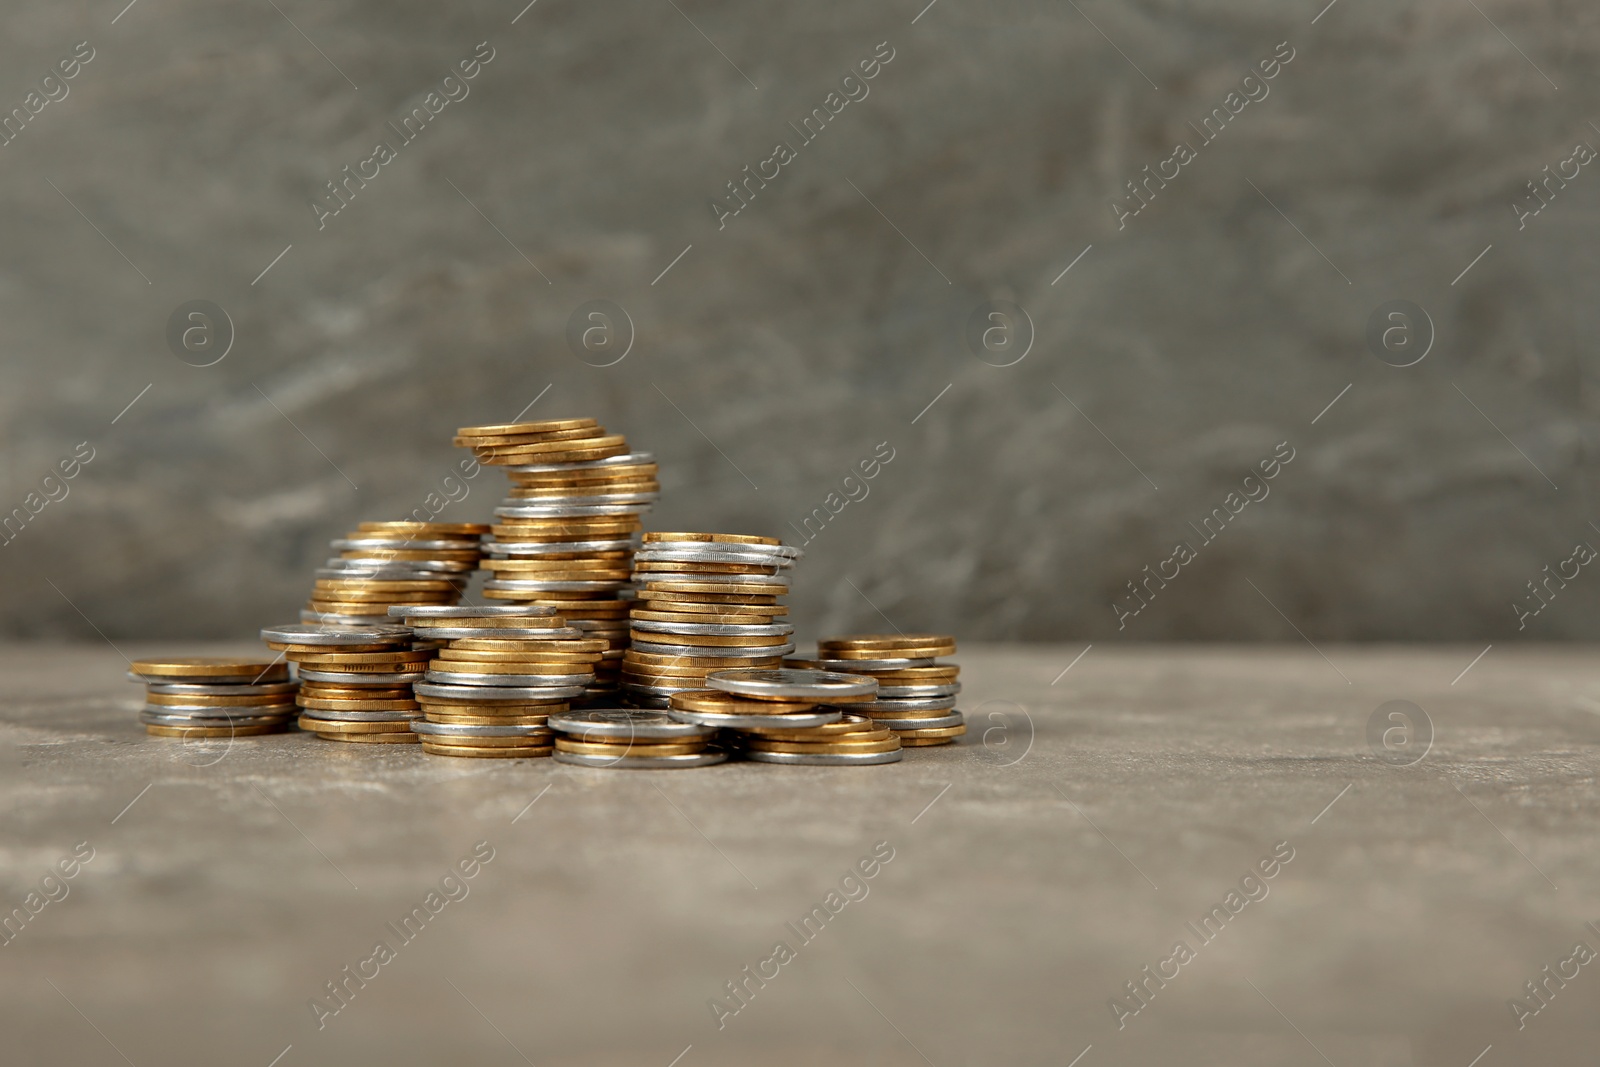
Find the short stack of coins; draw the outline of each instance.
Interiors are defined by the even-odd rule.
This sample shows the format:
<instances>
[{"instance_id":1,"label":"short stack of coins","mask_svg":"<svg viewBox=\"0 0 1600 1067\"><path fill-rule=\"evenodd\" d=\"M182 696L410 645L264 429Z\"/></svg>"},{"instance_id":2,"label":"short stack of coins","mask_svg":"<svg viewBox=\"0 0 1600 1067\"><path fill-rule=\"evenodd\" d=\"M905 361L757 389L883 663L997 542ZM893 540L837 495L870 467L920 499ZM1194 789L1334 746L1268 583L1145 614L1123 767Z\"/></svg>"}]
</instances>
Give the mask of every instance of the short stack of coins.
<instances>
[{"instance_id":1,"label":"short stack of coins","mask_svg":"<svg viewBox=\"0 0 1600 1067\"><path fill-rule=\"evenodd\" d=\"M479 607L420 607L392 609L419 639L442 643L414 691L422 710L422 719L410 725L426 752L439 755L487 758L525 758L549 756L554 748L547 717L568 710L570 701L582 695L594 678L593 667L604 653L605 642L587 637L544 605L498 605Z\"/></svg>"},{"instance_id":2,"label":"short stack of coins","mask_svg":"<svg viewBox=\"0 0 1600 1067\"><path fill-rule=\"evenodd\" d=\"M295 699L301 710L299 726L327 740L363 743L416 743L410 724L421 714L410 685L422 678L431 650L413 648L411 630L387 621L382 625L356 627L301 623L262 629L261 639L295 665L301 688Z\"/></svg>"},{"instance_id":3,"label":"short stack of coins","mask_svg":"<svg viewBox=\"0 0 1600 1067\"><path fill-rule=\"evenodd\" d=\"M580 766L609 769L665 769L703 767L726 761L728 752L709 744L717 732L716 728L680 721L658 711L626 709L586 709L551 715L549 725L556 732L554 760Z\"/></svg>"},{"instance_id":4,"label":"short stack of coins","mask_svg":"<svg viewBox=\"0 0 1600 1067\"><path fill-rule=\"evenodd\" d=\"M639 542L640 517L658 497L657 466L650 453L630 452L622 435L610 435L593 419L584 418L460 428L454 443L471 449L481 463L503 466L513 485L495 513L496 523L482 545L485 556L481 566L488 574L483 596L501 602L554 606L567 624L608 645L584 697L589 701L615 699L626 638L632 555Z\"/></svg>"},{"instance_id":5,"label":"short stack of coins","mask_svg":"<svg viewBox=\"0 0 1600 1067\"><path fill-rule=\"evenodd\" d=\"M957 645L953 636L930 634L867 634L820 640L816 659L787 659L790 666L849 672L874 678L878 685L877 698L869 704L854 705L849 709L871 717L875 722L896 732L903 747L948 745L967 732L962 713L956 709L959 666L935 661L940 657L954 654Z\"/></svg>"},{"instance_id":6,"label":"short stack of coins","mask_svg":"<svg viewBox=\"0 0 1600 1067\"><path fill-rule=\"evenodd\" d=\"M311 599L301 614L302 621L348 626L387 625L387 609L394 604L457 604L481 557L480 538L490 529L486 524L399 522L364 522L344 537L330 542L338 554L318 570Z\"/></svg>"},{"instance_id":7,"label":"short stack of coins","mask_svg":"<svg viewBox=\"0 0 1600 1067\"><path fill-rule=\"evenodd\" d=\"M746 535L711 533L646 533L634 558L636 597L630 618L630 644L623 658L622 684L630 702L647 707L665 707L673 695L703 689L707 674L724 669L778 667L784 655L794 650L792 625L778 620L789 612L777 599L789 590L787 571L802 553L776 539Z\"/></svg>"},{"instance_id":8,"label":"short stack of coins","mask_svg":"<svg viewBox=\"0 0 1600 1067\"><path fill-rule=\"evenodd\" d=\"M288 666L282 662L218 657L169 657L134 661L130 664L129 679L146 685L146 703L139 716L149 735L187 738L228 738L282 732L295 710L296 684L290 680Z\"/></svg>"},{"instance_id":9,"label":"short stack of coins","mask_svg":"<svg viewBox=\"0 0 1600 1067\"><path fill-rule=\"evenodd\" d=\"M901 742L894 732L854 710L873 702L877 685L870 677L809 669L782 668L721 670L708 676L706 693L674 695L672 716L694 723L723 726L728 743L750 761L815 766L878 765L902 760Z\"/></svg>"}]
</instances>

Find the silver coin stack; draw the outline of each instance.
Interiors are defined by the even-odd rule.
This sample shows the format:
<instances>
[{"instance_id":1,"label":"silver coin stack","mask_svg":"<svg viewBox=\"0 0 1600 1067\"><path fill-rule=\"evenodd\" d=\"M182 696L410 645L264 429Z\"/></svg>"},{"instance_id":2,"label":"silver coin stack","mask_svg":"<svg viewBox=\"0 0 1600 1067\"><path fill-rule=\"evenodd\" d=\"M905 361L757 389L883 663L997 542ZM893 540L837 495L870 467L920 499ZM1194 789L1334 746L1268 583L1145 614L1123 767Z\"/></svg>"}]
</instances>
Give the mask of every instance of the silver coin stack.
<instances>
[{"instance_id":1,"label":"silver coin stack","mask_svg":"<svg viewBox=\"0 0 1600 1067\"><path fill-rule=\"evenodd\" d=\"M496 758L524 758L551 755L552 735L547 723L549 715L563 711L594 681L593 666L603 651L602 643L567 625L552 607L541 605L506 605L478 607L415 606L393 608L418 638L442 643L422 680L412 687L422 710L422 720L411 724L427 752L441 755Z\"/></svg>"},{"instance_id":2,"label":"silver coin stack","mask_svg":"<svg viewBox=\"0 0 1600 1067\"><path fill-rule=\"evenodd\" d=\"M483 542L486 598L503 602L540 604L554 607L570 626L608 644L583 699L587 701L614 701L628 637L627 622L633 554L640 542L641 517L659 496L655 458L649 452L630 452L601 459L504 466L513 484L509 495L495 511L497 523Z\"/></svg>"},{"instance_id":3,"label":"silver coin stack","mask_svg":"<svg viewBox=\"0 0 1600 1067\"><path fill-rule=\"evenodd\" d=\"M687 533L647 533L634 557L636 597L630 617L629 648L623 659L622 684L630 703L643 707L667 707L673 694L701 689L708 672L735 667L778 667L784 655L794 650L792 624L778 620L789 610L777 600L789 591L788 571L803 553L774 539L743 535Z\"/></svg>"},{"instance_id":4,"label":"silver coin stack","mask_svg":"<svg viewBox=\"0 0 1600 1067\"><path fill-rule=\"evenodd\" d=\"M659 712L628 709L590 709L551 715L548 724L556 732L554 759L559 762L594 768L617 769L667 769L701 767L725 762L728 752L710 745L717 732L715 728L680 721Z\"/></svg>"},{"instance_id":5,"label":"silver coin stack","mask_svg":"<svg viewBox=\"0 0 1600 1067\"><path fill-rule=\"evenodd\" d=\"M481 558L479 538L490 529L487 525L405 522L362 522L356 530L329 543L337 554L315 572L316 582L311 599L300 614L302 622L346 626L387 625L389 604L412 603L457 604Z\"/></svg>"}]
</instances>

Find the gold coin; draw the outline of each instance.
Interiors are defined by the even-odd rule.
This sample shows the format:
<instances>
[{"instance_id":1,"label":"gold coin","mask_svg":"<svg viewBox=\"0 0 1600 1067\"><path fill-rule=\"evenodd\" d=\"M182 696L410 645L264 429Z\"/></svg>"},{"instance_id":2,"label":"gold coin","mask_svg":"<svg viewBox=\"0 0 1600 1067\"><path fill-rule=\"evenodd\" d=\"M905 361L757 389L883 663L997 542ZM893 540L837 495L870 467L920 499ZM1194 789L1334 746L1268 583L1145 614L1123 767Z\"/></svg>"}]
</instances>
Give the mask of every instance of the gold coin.
<instances>
[{"instance_id":1,"label":"gold coin","mask_svg":"<svg viewBox=\"0 0 1600 1067\"><path fill-rule=\"evenodd\" d=\"M301 729L319 733L356 734L393 733L410 731L409 721L354 722L323 719L301 715L298 721Z\"/></svg>"},{"instance_id":2,"label":"gold coin","mask_svg":"<svg viewBox=\"0 0 1600 1067\"><path fill-rule=\"evenodd\" d=\"M486 615L482 616L454 616L445 618L417 616L407 616L407 625L426 628L511 629L557 629L565 626L565 620L560 616L508 616Z\"/></svg>"},{"instance_id":3,"label":"gold coin","mask_svg":"<svg viewBox=\"0 0 1600 1067\"><path fill-rule=\"evenodd\" d=\"M630 619L641 621L671 623L710 624L738 624L767 625L771 623L773 616L706 613L656 611L645 609L639 609L630 613Z\"/></svg>"},{"instance_id":4,"label":"gold coin","mask_svg":"<svg viewBox=\"0 0 1600 1067\"><path fill-rule=\"evenodd\" d=\"M422 746L424 751L431 754L458 757L495 758L505 758L512 759L550 757L554 747L496 748L468 748L460 746L444 746L434 745L424 742Z\"/></svg>"},{"instance_id":5,"label":"gold coin","mask_svg":"<svg viewBox=\"0 0 1600 1067\"><path fill-rule=\"evenodd\" d=\"M548 715L543 714L533 715L466 715L444 714L430 709L424 717L427 722L461 725L510 725L543 726L547 724Z\"/></svg>"},{"instance_id":6,"label":"gold coin","mask_svg":"<svg viewBox=\"0 0 1600 1067\"><path fill-rule=\"evenodd\" d=\"M535 543L574 542L618 539L642 529L642 520L632 516L582 516L541 519L526 519L508 520L491 526L490 531L499 541L527 541Z\"/></svg>"},{"instance_id":7,"label":"gold coin","mask_svg":"<svg viewBox=\"0 0 1600 1067\"><path fill-rule=\"evenodd\" d=\"M613 468L607 473L601 474L599 468L591 470L575 470L569 473L551 472L507 472L514 487L575 491L579 494L606 491L600 487L619 486L637 486L659 489L657 465L652 463Z\"/></svg>"},{"instance_id":8,"label":"gold coin","mask_svg":"<svg viewBox=\"0 0 1600 1067\"><path fill-rule=\"evenodd\" d=\"M566 419L540 420L505 424L497 424L461 427L456 432L456 436L465 437L496 436L511 434L539 434L594 427L598 425L597 420L590 418L570 418Z\"/></svg>"},{"instance_id":9,"label":"gold coin","mask_svg":"<svg viewBox=\"0 0 1600 1067\"><path fill-rule=\"evenodd\" d=\"M523 440L514 440L499 444L474 446L473 451L481 463L499 457L550 457L546 458L530 458L525 462L541 464L569 461L563 458L569 454L600 452L608 453L593 458L607 458L611 455L626 454L626 438L622 435L602 435L577 439L541 439L529 437Z\"/></svg>"},{"instance_id":10,"label":"gold coin","mask_svg":"<svg viewBox=\"0 0 1600 1067\"><path fill-rule=\"evenodd\" d=\"M266 684L287 679L288 669L284 663L224 657L174 657L132 661L130 668L133 673L146 676L192 678L198 680L206 678L248 676L260 679L252 684Z\"/></svg>"},{"instance_id":11,"label":"gold coin","mask_svg":"<svg viewBox=\"0 0 1600 1067\"><path fill-rule=\"evenodd\" d=\"M404 521L376 521L359 523L357 533L390 533L424 540L478 537L490 530L488 524L464 523L457 524Z\"/></svg>"},{"instance_id":12,"label":"gold coin","mask_svg":"<svg viewBox=\"0 0 1600 1067\"><path fill-rule=\"evenodd\" d=\"M645 577L645 589L654 592L665 592L685 594L714 594L721 597L745 597L744 602L751 602L748 597L776 597L788 592L787 586L777 586L765 584L753 584L738 582L700 582L687 578L679 579L673 578Z\"/></svg>"},{"instance_id":13,"label":"gold coin","mask_svg":"<svg viewBox=\"0 0 1600 1067\"><path fill-rule=\"evenodd\" d=\"M607 643L596 639L579 639L517 640L493 638L464 638L452 641L441 653L448 651L521 652L548 652L562 654L582 654L606 651Z\"/></svg>"},{"instance_id":14,"label":"gold coin","mask_svg":"<svg viewBox=\"0 0 1600 1067\"><path fill-rule=\"evenodd\" d=\"M705 751L706 745L703 739L681 742L647 743L637 742L604 743L584 742L557 734L553 746L559 751L591 755L625 757L649 757L693 754Z\"/></svg>"},{"instance_id":15,"label":"gold coin","mask_svg":"<svg viewBox=\"0 0 1600 1067\"><path fill-rule=\"evenodd\" d=\"M285 652L285 658L292 660L297 654L323 654L373 652L392 652L410 643L411 638L407 637L381 643L337 645L318 645L272 642L265 642L270 649Z\"/></svg>"},{"instance_id":16,"label":"gold coin","mask_svg":"<svg viewBox=\"0 0 1600 1067\"><path fill-rule=\"evenodd\" d=\"M625 654L625 663L646 667L663 667L688 666L700 668L727 669L739 667L766 666L766 660L782 657L721 657L692 655L674 655L647 653L630 647Z\"/></svg>"},{"instance_id":17,"label":"gold coin","mask_svg":"<svg viewBox=\"0 0 1600 1067\"><path fill-rule=\"evenodd\" d=\"M146 733L152 736L194 739L243 737L283 732L285 724L269 724L233 727L198 727L145 724Z\"/></svg>"},{"instance_id":18,"label":"gold coin","mask_svg":"<svg viewBox=\"0 0 1600 1067\"><path fill-rule=\"evenodd\" d=\"M626 570L626 562L620 558L623 553L615 553L616 558L601 558L587 554L575 560L515 559L485 559L480 564L480 569L491 571L544 571L591 570L610 571L619 569L619 565Z\"/></svg>"},{"instance_id":19,"label":"gold coin","mask_svg":"<svg viewBox=\"0 0 1600 1067\"><path fill-rule=\"evenodd\" d=\"M930 728L898 731L901 739L925 740L934 739L952 739L965 735L967 728L963 722L955 726L938 728Z\"/></svg>"},{"instance_id":20,"label":"gold coin","mask_svg":"<svg viewBox=\"0 0 1600 1067\"><path fill-rule=\"evenodd\" d=\"M400 686L373 686L369 687L343 686L312 682L302 682L298 695L320 699L367 700L412 699L412 689L409 684Z\"/></svg>"},{"instance_id":21,"label":"gold coin","mask_svg":"<svg viewBox=\"0 0 1600 1067\"><path fill-rule=\"evenodd\" d=\"M714 594L658 590L648 585L635 593L637 600L648 602L650 607L658 603L671 604L670 610L680 611L697 610L694 605L700 605L698 610L737 613L746 608L751 609L749 613L782 613L775 610L771 612L756 612L756 608L777 608L776 595Z\"/></svg>"},{"instance_id":22,"label":"gold coin","mask_svg":"<svg viewBox=\"0 0 1600 1067\"><path fill-rule=\"evenodd\" d=\"M870 675L878 680L881 686L948 684L957 680L960 666L952 665L901 668L887 671L871 671ZM858 669L852 669L845 673L869 673Z\"/></svg>"},{"instance_id":23,"label":"gold coin","mask_svg":"<svg viewBox=\"0 0 1600 1067\"><path fill-rule=\"evenodd\" d=\"M718 690L705 689L673 694L670 699L673 709L718 714L746 714L777 715L808 712L818 706L815 702L798 700L760 700L745 698Z\"/></svg>"},{"instance_id":24,"label":"gold coin","mask_svg":"<svg viewBox=\"0 0 1600 1067\"><path fill-rule=\"evenodd\" d=\"M919 648L895 649L892 654L881 651L866 649L833 649L819 650L824 658L838 660L928 659L950 654L955 650L953 646L931 646Z\"/></svg>"},{"instance_id":25,"label":"gold coin","mask_svg":"<svg viewBox=\"0 0 1600 1067\"><path fill-rule=\"evenodd\" d=\"M434 661L431 670L439 674L494 674L517 675L576 675L590 673L587 663L524 661L473 661L459 660L445 661Z\"/></svg>"},{"instance_id":26,"label":"gold coin","mask_svg":"<svg viewBox=\"0 0 1600 1067\"><path fill-rule=\"evenodd\" d=\"M693 634L685 635L651 632L635 632L632 636L633 641L676 646L746 648L773 647L790 644L790 635L765 635L747 636L711 635Z\"/></svg>"},{"instance_id":27,"label":"gold coin","mask_svg":"<svg viewBox=\"0 0 1600 1067\"><path fill-rule=\"evenodd\" d=\"M901 736L901 744L903 748L916 747L928 747L952 744L955 738L931 738L921 739L908 736L903 732Z\"/></svg>"},{"instance_id":28,"label":"gold coin","mask_svg":"<svg viewBox=\"0 0 1600 1067\"><path fill-rule=\"evenodd\" d=\"M548 729L530 728L527 733L514 736L466 736L458 737L430 734L418 736L426 736L430 744L444 747L494 748L542 746L551 744L553 735Z\"/></svg>"},{"instance_id":29,"label":"gold coin","mask_svg":"<svg viewBox=\"0 0 1600 1067\"><path fill-rule=\"evenodd\" d=\"M818 648L823 649L865 649L882 651L930 646L955 645L954 636L920 633L908 634L870 634L822 639L818 640Z\"/></svg>"},{"instance_id":30,"label":"gold coin","mask_svg":"<svg viewBox=\"0 0 1600 1067\"><path fill-rule=\"evenodd\" d=\"M639 561L634 564L635 571L641 573L694 574L705 573L728 574L776 574L775 568L758 564L707 562Z\"/></svg>"},{"instance_id":31,"label":"gold coin","mask_svg":"<svg viewBox=\"0 0 1600 1067\"><path fill-rule=\"evenodd\" d=\"M772 603L764 604L743 602L746 598L739 598L739 602L705 602L679 599L664 595L641 601L634 611L643 611L705 616L691 621L707 622L716 621L709 616L735 616L731 621L758 624L763 620L769 621L789 615L789 606Z\"/></svg>"},{"instance_id":32,"label":"gold coin","mask_svg":"<svg viewBox=\"0 0 1600 1067\"><path fill-rule=\"evenodd\" d=\"M181 694L147 693L145 699L148 704L160 706L183 707L255 707L282 705L291 702L291 694L287 693L213 696Z\"/></svg>"},{"instance_id":33,"label":"gold coin","mask_svg":"<svg viewBox=\"0 0 1600 1067\"><path fill-rule=\"evenodd\" d=\"M431 650L389 650L391 651L360 653L330 652L314 656L306 653L297 653L294 662L305 663L309 659L315 659L318 664L325 666L386 666L414 662L426 662L432 655Z\"/></svg>"},{"instance_id":34,"label":"gold coin","mask_svg":"<svg viewBox=\"0 0 1600 1067\"><path fill-rule=\"evenodd\" d=\"M781 545L781 540L751 535L716 533L653 532L642 535L645 542L685 541L700 542L714 542L744 544Z\"/></svg>"},{"instance_id":35,"label":"gold coin","mask_svg":"<svg viewBox=\"0 0 1600 1067\"><path fill-rule=\"evenodd\" d=\"M482 553L474 544L464 542L464 547L460 549L400 549L388 548L377 550L358 548L341 550L341 558L361 560L379 559L387 561L422 560L436 562L447 562L456 561L470 563L480 558Z\"/></svg>"},{"instance_id":36,"label":"gold coin","mask_svg":"<svg viewBox=\"0 0 1600 1067\"><path fill-rule=\"evenodd\" d=\"M466 436L458 435L452 441L453 446L471 448L475 450L515 445L552 442L592 440L603 437L605 432L600 426L589 426L550 431L532 432L516 432L491 435L483 434Z\"/></svg>"},{"instance_id":37,"label":"gold coin","mask_svg":"<svg viewBox=\"0 0 1600 1067\"><path fill-rule=\"evenodd\" d=\"M550 663L589 664L599 660L602 652L566 652L515 650L484 650L449 647L438 651L437 658L441 661L512 662L519 661Z\"/></svg>"},{"instance_id":38,"label":"gold coin","mask_svg":"<svg viewBox=\"0 0 1600 1067\"><path fill-rule=\"evenodd\" d=\"M805 741L818 740L841 735L854 735L875 733L882 729L866 716L855 714L846 714L842 719L836 722L814 727L794 728L777 728L757 727L741 728L741 733L773 740Z\"/></svg>"},{"instance_id":39,"label":"gold coin","mask_svg":"<svg viewBox=\"0 0 1600 1067\"><path fill-rule=\"evenodd\" d=\"M343 734L334 734L318 731L318 738L343 743L414 744L418 743L417 735L409 733Z\"/></svg>"},{"instance_id":40,"label":"gold coin","mask_svg":"<svg viewBox=\"0 0 1600 1067\"><path fill-rule=\"evenodd\" d=\"M456 588L455 583L445 579L376 580L361 578L324 578L316 580L314 588L331 591L342 590L377 592L397 592L450 590Z\"/></svg>"},{"instance_id":41,"label":"gold coin","mask_svg":"<svg viewBox=\"0 0 1600 1067\"><path fill-rule=\"evenodd\" d=\"M526 716L531 717L542 717L567 711L570 705L564 701L541 702L528 700L506 701L441 701L422 696L419 700L425 716L435 715L480 717L491 718Z\"/></svg>"},{"instance_id":42,"label":"gold coin","mask_svg":"<svg viewBox=\"0 0 1600 1067\"><path fill-rule=\"evenodd\" d=\"M754 751L796 753L836 754L855 753L871 753L895 751L901 748L901 740L892 736L888 739L858 742L847 737L820 742L767 741L752 737L745 741L745 747Z\"/></svg>"},{"instance_id":43,"label":"gold coin","mask_svg":"<svg viewBox=\"0 0 1600 1067\"><path fill-rule=\"evenodd\" d=\"M519 499L567 499L594 496L656 492L660 489L659 483L654 477L578 482L567 481L558 485L518 483L507 492L509 496Z\"/></svg>"},{"instance_id":44,"label":"gold coin","mask_svg":"<svg viewBox=\"0 0 1600 1067\"><path fill-rule=\"evenodd\" d=\"M420 711L420 707L414 699L333 699L317 697L307 697L302 695L296 698L296 704L303 708L314 710L345 711Z\"/></svg>"}]
</instances>

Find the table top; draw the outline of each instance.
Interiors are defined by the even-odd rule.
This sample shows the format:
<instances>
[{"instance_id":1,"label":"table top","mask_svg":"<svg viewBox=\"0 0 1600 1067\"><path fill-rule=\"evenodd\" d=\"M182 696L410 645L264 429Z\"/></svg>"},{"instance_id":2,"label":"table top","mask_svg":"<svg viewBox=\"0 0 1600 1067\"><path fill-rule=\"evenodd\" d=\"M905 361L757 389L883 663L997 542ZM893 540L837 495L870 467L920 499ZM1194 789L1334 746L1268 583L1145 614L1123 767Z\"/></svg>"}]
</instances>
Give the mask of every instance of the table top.
<instances>
[{"instance_id":1,"label":"table top","mask_svg":"<svg viewBox=\"0 0 1600 1067\"><path fill-rule=\"evenodd\" d=\"M0 648L0 918L0 1024L11 1063L44 1064L655 1064L1191 1064L1481 1065L1594 1062L1600 969L1599 852L1600 665L1588 647L1380 647L1035 645L964 648L959 656L970 735L962 745L912 751L896 766L831 769L736 763L693 771L630 772L431 757L412 747L339 745L298 733L206 746L144 736L122 654L238 652L242 646Z\"/></svg>"}]
</instances>

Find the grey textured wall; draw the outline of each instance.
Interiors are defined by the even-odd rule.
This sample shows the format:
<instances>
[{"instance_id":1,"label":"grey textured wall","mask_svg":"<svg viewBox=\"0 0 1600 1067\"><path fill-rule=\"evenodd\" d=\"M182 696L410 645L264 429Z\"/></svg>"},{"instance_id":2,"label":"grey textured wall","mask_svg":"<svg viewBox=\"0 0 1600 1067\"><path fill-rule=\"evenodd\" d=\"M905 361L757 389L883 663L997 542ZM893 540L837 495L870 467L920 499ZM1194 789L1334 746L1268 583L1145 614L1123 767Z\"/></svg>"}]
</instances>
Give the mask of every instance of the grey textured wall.
<instances>
[{"instance_id":1,"label":"grey textured wall","mask_svg":"<svg viewBox=\"0 0 1600 1067\"><path fill-rule=\"evenodd\" d=\"M1600 544L1592 503L1595 167L1568 163L1579 141L1600 146L1595 69L1600 10L1573 0L1322 1L986 0L786 4L703 0L483 2L259 2L16 0L0 16L0 108L15 108L84 39L95 55L0 153L0 318L5 510L22 504L53 465L87 441L95 458L0 551L7 633L236 636L293 616L330 538L360 519L403 517L452 469L454 426L509 419L537 396L532 417L594 415L661 459L664 494L650 527L788 533L884 441L895 458L808 546L792 600L803 632L895 625L986 638L1251 638L1314 639L1600 637L1599 577L1569 560L1578 541ZM311 198L393 135L385 126L486 40L494 58L343 210L318 225ZM1373 309L1402 297L1423 306L1437 333L1426 359L1404 369L1379 361L1364 336ZM605 369L580 361L564 339L569 315L594 298L625 307L637 333L627 358ZM236 333L226 359L197 369L168 350L168 315L193 298L225 307ZM985 300L1020 304L1035 335L1021 362L974 355L964 327ZM812 143L791 129L883 42L894 56ZM1192 529L1283 441L1295 456L1209 544ZM709 201L782 140L796 156L721 229ZM1195 157L1120 227L1110 203L1182 141ZM1196 553L1136 616L1126 585L1183 541ZM1514 604L1546 565L1578 572L1520 632ZM484 519L505 481L487 470L441 519ZM1546 165L1579 172L1521 220L1512 206ZM1210 144L1189 125L1233 101L1240 110ZM1269 82L1242 80L1261 59L1294 53Z\"/></svg>"}]
</instances>

